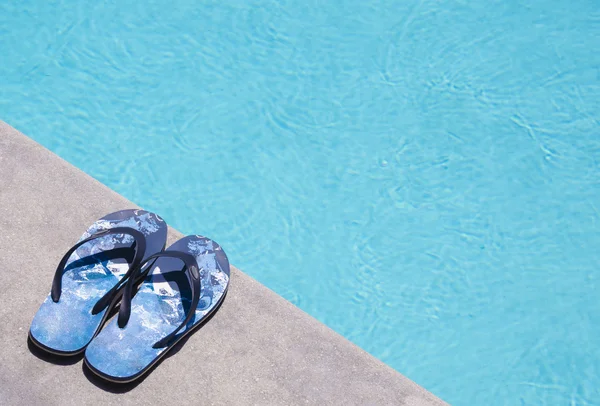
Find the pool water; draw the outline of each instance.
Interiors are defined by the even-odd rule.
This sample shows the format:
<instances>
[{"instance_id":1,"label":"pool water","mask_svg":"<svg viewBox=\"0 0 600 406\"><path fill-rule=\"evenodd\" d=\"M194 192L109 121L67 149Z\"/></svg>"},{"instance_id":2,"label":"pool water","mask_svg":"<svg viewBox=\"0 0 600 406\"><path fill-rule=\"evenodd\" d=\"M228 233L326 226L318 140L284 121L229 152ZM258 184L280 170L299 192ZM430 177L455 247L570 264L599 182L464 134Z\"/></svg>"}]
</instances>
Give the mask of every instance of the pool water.
<instances>
[{"instance_id":1,"label":"pool water","mask_svg":"<svg viewBox=\"0 0 600 406\"><path fill-rule=\"evenodd\" d=\"M394 368L453 405L596 405L600 398L600 248L600 9L594 0L449 1L288 1L260 0L178 1L8 1L0 2L0 117L132 201L159 214L183 233L202 233L221 243L235 265Z\"/></svg>"}]
</instances>

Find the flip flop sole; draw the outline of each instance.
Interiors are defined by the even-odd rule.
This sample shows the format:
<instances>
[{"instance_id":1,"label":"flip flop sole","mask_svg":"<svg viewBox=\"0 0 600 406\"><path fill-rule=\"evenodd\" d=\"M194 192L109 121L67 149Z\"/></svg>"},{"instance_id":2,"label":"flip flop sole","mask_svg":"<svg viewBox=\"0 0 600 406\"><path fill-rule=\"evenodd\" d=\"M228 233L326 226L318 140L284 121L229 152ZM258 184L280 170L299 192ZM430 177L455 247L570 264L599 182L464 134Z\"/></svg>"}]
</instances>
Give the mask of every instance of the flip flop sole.
<instances>
[{"instance_id":1,"label":"flip flop sole","mask_svg":"<svg viewBox=\"0 0 600 406\"><path fill-rule=\"evenodd\" d=\"M175 337L168 347L153 348L154 344L171 333L184 321L191 302L191 291L187 273L181 271L182 264L178 259L168 258L158 258L131 302L131 314L127 324L124 328L119 327L116 319L110 320L86 349L85 362L91 371L103 378L113 382L126 383L138 379L146 373L182 339L200 326L220 307L229 286L230 267L226 255L219 245L207 238L199 236L188 236L178 241L165 251L173 250L190 253L195 256L200 270L201 289L199 302L192 319Z\"/></svg>"},{"instance_id":2,"label":"flip flop sole","mask_svg":"<svg viewBox=\"0 0 600 406\"><path fill-rule=\"evenodd\" d=\"M70 257L63 273L60 299L55 303L49 294L35 315L30 328L29 336L34 344L45 351L58 355L68 356L79 354L98 332L113 308L113 304L97 314L92 314L91 310L97 301L115 286L128 269L128 263L123 259L103 259L103 252L121 248L126 249L132 245L132 237L127 235L107 235L82 245ZM144 258L162 250L166 242L167 224L155 214L140 210L122 210L108 215L97 221L82 235L80 242L99 231L119 227L127 227L135 229L143 233L146 240L146 248Z\"/></svg>"}]
</instances>

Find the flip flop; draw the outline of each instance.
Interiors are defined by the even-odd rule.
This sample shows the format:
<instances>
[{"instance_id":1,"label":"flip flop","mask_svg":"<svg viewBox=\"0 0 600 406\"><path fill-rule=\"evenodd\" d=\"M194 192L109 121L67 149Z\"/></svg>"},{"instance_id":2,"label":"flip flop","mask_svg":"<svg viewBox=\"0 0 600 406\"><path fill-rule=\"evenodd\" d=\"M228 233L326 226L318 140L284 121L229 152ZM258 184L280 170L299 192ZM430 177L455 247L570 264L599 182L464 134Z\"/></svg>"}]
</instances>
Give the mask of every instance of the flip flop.
<instances>
[{"instance_id":1,"label":"flip flop","mask_svg":"<svg viewBox=\"0 0 600 406\"><path fill-rule=\"evenodd\" d=\"M158 215L142 210L123 210L103 217L90 226L77 243L64 255L55 272L51 291L35 315L30 328L29 337L34 344L46 351L54 354L68 356L82 352L101 328L107 317L117 305L125 285L133 271L145 260L166 247L167 225Z\"/></svg>"},{"instance_id":2,"label":"flip flop","mask_svg":"<svg viewBox=\"0 0 600 406\"><path fill-rule=\"evenodd\" d=\"M207 238L200 236L187 236L176 242L164 251L148 258L136 268L145 279L134 294L135 280L131 279L125 286L118 317L112 319L87 347L85 354L85 362L91 371L109 381L121 383L131 382L141 377L179 341L203 323L220 306L227 292L230 276L230 268L226 254L218 244ZM144 264L155 260L152 265L143 270Z\"/></svg>"}]
</instances>

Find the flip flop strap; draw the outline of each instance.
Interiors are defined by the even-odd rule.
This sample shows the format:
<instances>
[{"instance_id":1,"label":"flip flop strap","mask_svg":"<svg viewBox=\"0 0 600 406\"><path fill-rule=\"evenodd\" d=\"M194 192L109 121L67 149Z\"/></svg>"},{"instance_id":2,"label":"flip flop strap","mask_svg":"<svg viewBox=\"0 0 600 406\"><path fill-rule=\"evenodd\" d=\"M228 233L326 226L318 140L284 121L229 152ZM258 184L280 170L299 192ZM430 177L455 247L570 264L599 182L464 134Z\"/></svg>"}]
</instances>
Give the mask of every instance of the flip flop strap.
<instances>
[{"instance_id":1,"label":"flip flop strap","mask_svg":"<svg viewBox=\"0 0 600 406\"><path fill-rule=\"evenodd\" d=\"M54 302L58 302L60 298L62 290L62 279L67 261L74 252L80 247L86 243L108 235L123 234L133 236L134 242L130 248L135 252L127 272L112 289L111 289L97 302L92 310L92 314L97 314L109 305L113 299L116 292L122 287L122 283L127 279L138 266L142 260L146 250L146 240L144 234L138 230L128 227L115 227L94 233L89 237L79 242L69 249L60 262L56 270L52 284L51 297Z\"/></svg>"},{"instance_id":2,"label":"flip flop strap","mask_svg":"<svg viewBox=\"0 0 600 406\"><path fill-rule=\"evenodd\" d=\"M167 250L153 255L138 265L134 273L143 268L146 263L161 257L179 258L185 266L179 271L183 272L187 269L191 277L192 302L185 319L174 331L154 344L152 348L160 348L168 346L170 341L175 337L177 333L191 321L195 314L200 298L201 285L199 269L196 258L191 254L178 251ZM138 277L130 278L126 283L121 301L117 323L120 328L124 328L129 320L131 312L131 303L135 281L146 277L152 267L146 267Z\"/></svg>"}]
</instances>

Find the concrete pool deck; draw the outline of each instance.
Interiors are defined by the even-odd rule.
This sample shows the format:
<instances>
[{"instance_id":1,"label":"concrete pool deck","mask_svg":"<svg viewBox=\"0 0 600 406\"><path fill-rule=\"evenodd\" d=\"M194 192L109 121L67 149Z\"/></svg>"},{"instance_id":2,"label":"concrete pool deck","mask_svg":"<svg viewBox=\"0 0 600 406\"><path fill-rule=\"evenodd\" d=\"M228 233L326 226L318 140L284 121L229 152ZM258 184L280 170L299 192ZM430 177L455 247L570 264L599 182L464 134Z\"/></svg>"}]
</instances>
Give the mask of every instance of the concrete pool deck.
<instances>
[{"instance_id":1,"label":"concrete pool deck","mask_svg":"<svg viewBox=\"0 0 600 406\"><path fill-rule=\"evenodd\" d=\"M57 405L108 404L277 404L444 405L444 402L367 353L237 269L232 268L231 287L223 305L211 320L193 334L141 382L124 386L110 385L93 377L82 365L81 358L62 360L46 356L28 347L27 336L30 323L39 306L49 291L54 268L64 253L92 222L106 213L136 206L124 198L55 155L0 120L0 285L3 289L0 299L0 404ZM169 235L169 244L182 235L171 228Z\"/></svg>"}]
</instances>

